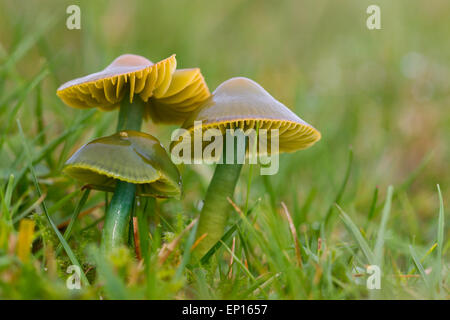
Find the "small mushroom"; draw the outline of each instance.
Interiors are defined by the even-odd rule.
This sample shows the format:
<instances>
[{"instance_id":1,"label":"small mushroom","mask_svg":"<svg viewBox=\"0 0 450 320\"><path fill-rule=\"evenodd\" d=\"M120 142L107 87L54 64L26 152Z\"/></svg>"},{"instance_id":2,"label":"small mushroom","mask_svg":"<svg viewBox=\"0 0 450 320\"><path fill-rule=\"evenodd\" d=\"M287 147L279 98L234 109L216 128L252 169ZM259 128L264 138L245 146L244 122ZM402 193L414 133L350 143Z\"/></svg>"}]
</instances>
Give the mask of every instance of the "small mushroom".
<instances>
[{"instance_id":1,"label":"small mushroom","mask_svg":"<svg viewBox=\"0 0 450 320\"><path fill-rule=\"evenodd\" d=\"M187 130L177 141L172 142L171 149L176 156L175 147L179 150L186 148L193 150L194 132L203 132L209 128L219 129L224 136L227 129L237 129L245 132L249 129L278 129L279 152L292 152L309 147L319 140L321 136L320 132L294 114L291 110L275 99L257 83L247 78L238 77L227 80L217 87L212 96L184 122L182 128ZM200 217L197 233L197 239L204 237L199 243L194 251L194 258L199 260L222 237L230 208L226 197L233 197L234 190L243 164L229 164L225 163L217 163L214 174L207 191ZM226 146L226 139L224 139L222 157L225 158ZM272 136L268 134L267 139L270 146ZM191 156L195 159L195 152L191 152ZM190 135L191 139L185 139L186 135ZM246 149L250 147L247 142ZM201 121L201 125L196 121ZM261 153L258 148L257 153Z\"/></svg>"},{"instance_id":2,"label":"small mushroom","mask_svg":"<svg viewBox=\"0 0 450 320\"><path fill-rule=\"evenodd\" d=\"M113 248L125 242L125 237L131 210L134 200L134 194L143 197L155 197L160 198L179 197L181 193L181 178L177 168L172 162L164 149L156 138L148 134L135 131L122 131L113 135L96 139L82 146L65 164L64 173L86 184L91 188L104 191L116 191L117 185L124 184L129 187L124 190L131 190L132 196L123 196L113 198L108 210L121 213L120 219L112 219L113 216L107 215L103 231L102 244L103 248Z\"/></svg>"}]
</instances>

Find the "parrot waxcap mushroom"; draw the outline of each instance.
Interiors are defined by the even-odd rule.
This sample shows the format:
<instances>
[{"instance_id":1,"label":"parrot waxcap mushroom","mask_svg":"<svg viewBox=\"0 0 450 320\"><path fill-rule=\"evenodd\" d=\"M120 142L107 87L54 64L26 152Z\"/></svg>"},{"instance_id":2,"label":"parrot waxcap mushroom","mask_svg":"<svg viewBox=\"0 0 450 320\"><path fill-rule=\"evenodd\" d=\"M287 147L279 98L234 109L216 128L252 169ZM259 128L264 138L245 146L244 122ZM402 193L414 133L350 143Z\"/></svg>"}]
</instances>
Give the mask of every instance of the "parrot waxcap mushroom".
<instances>
[{"instance_id":1,"label":"parrot waxcap mushroom","mask_svg":"<svg viewBox=\"0 0 450 320\"><path fill-rule=\"evenodd\" d=\"M237 77L228 80L219 85L210 98L203 103L184 123L179 136L172 139L171 152L175 159L187 150L190 157L199 155L195 153L196 135L204 135L208 129L213 129L222 136L221 153L222 161L230 151L227 146L229 140L225 138L231 132L241 131L249 138L248 132L256 131L256 136L259 143L254 143L249 139L244 139L244 143L236 146L235 139L231 140L234 145L231 149L239 152L236 148L245 148L241 154L245 154L253 146L258 154L269 153L269 146L275 143L279 149L272 153L291 152L307 148L322 138L320 132L300 118L289 109L270 95L265 89L255 82L247 78ZM221 161L216 164L215 171L207 191L201 213L196 237L200 240L193 253L195 261L201 258L222 238L230 208L227 198L233 198L234 190L239 177L243 162L230 162ZM201 144L202 151L206 148L211 139L201 139ZM259 135L263 131L267 131L267 135ZM181 155L183 161L187 160L185 156ZM276 132L275 136L268 133ZM262 144L267 147L262 149ZM204 153L198 156L204 157Z\"/></svg>"},{"instance_id":2,"label":"parrot waxcap mushroom","mask_svg":"<svg viewBox=\"0 0 450 320\"><path fill-rule=\"evenodd\" d=\"M66 163L64 172L70 176L86 184L93 189L108 191L114 191L117 180L137 184L136 196L147 196L160 198L179 197L181 193L181 178L177 168L173 163L165 150L156 138L148 134L135 131L122 131L113 135L96 139L82 146Z\"/></svg>"},{"instance_id":3,"label":"parrot waxcap mushroom","mask_svg":"<svg viewBox=\"0 0 450 320\"><path fill-rule=\"evenodd\" d=\"M116 132L129 131L140 131L144 118L154 117L153 122L180 123L210 95L209 90L199 69L184 69L176 71L176 60L174 55L155 63L141 56L130 54L125 54L118 57L102 71L67 82L57 90L57 94L67 105L77 108L97 108L108 111L120 107ZM134 133L127 143L116 136L102 139L110 141L122 141L112 148L113 143L109 145L102 140L89 144L68 162L67 172L99 189L108 190L114 189L114 193L106 215L105 226L124 225L129 217L131 206L135 198L135 193L160 197L178 193L176 185L169 179L171 176L152 177L150 166L143 166L144 162L153 166L152 161L143 157L141 162L130 162L131 166L121 160L137 161L139 152L136 146L140 146L135 138L138 134ZM116 233L109 232L107 227L102 236L102 247L109 252L124 239L123 234L126 230L126 226L120 229L114 229ZM119 149L119 145L127 145L136 153L127 153L125 147ZM110 152L116 154L117 158L111 157ZM81 155L86 163L79 162ZM105 153L98 153L98 150L105 150ZM143 148L148 151L152 148ZM98 154L97 159L93 154Z\"/></svg>"},{"instance_id":4,"label":"parrot waxcap mushroom","mask_svg":"<svg viewBox=\"0 0 450 320\"><path fill-rule=\"evenodd\" d=\"M207 129L216 129L224 136L227 129L241 129L244 133L260 131L257 137L256 154L263 154L271 153L271 138L275 136L278 140L278 149L273 153L293 152L307 148L322 138L320 132L300 118L289 109L270 95L265 89L255 82L247 78L237 77L228 80L219 85L207 101L187 118L182 127L181 134L173 141L171 146L172 154L187 162L191 159L183 158L184 150L189 149L187 153L194 160L210 160L209 154L199 153L194 152L195 135L204 136ZM202 152L210 143L211 139L202 139ZM246 152L248 156L252 145L246 144ZM214 159L219 159L220 155L215 154ZM262 135L265 130L267 134ZM274 134L268 134L276 131ZM201 159L197 159L200 155Z\"/></svg>"},{"instance_id":5,"label":"parrot waxcap mushroom","mask_svg":"<svg viewBox=\"0 0 450 320\"><path fill-rule=\"evenodd\" d=\"M181 177L177 168L172 162L166 151L155 137L144 133L129 130L120 132L113 135L96 139L82 146L65 164L64 173L88 185L89 188L105 191L116 191L108 207L102 234L102 247L106 252L126 243L126 231L128 227L132 208L136 196L162 198L175 197L179 198L181 194ZM121 193L116 192L121 185ZM113 215L109 212L119 213L119 215Z\"/></svg>"}]
</instances>

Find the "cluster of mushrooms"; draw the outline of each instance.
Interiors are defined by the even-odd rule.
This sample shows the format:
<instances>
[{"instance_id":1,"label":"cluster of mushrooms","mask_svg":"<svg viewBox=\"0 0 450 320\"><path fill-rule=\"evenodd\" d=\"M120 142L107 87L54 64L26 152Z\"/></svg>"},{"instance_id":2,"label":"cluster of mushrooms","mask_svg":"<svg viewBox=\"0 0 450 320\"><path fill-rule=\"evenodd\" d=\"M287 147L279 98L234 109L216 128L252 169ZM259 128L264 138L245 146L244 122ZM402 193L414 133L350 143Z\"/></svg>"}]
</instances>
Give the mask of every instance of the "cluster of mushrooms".
<instances>
[{"instance_id":1,"label":"cluster of mushrooms","mask_svg":"<svg viewBox=\"0 0 450 320\"><path fill-rule=\"evenodd\" d=\"M320 132L301 119L252 80L241 77L230 79L224 82L211 94L199 68L177 70L175 54L155 64L139 55L125 54L116 59L102 71L64 83L57 91L57 95L69 106L77 108L98 108L105 111L119 109L119 114L116 133L110 136L98 138L84 145L68 159L63 172L80 181L90 188L113 193L106 215L102 233L101 248L107 253L126 243L132 207L137 197L180 198L182 191L181 177L177 168L158 139L151 135L140 131L143 120L151 119L154 124L181 124L186 133L193 136L197 132L213 128L225 135L227 129L236 129L245 131L249 129L278 129L279 152L291 152L309 147L320 139ZM224 232L230 207L227 198L232 198L243 164L228 164L223 161L216 164L215 171L205 196L196 236L199 241L194 251L194 259L199 260L219 241ZM171 149L184 141L180 140L172 142ZM226 154L226 145L224 141L222 157Z\"/></svg>"}]
</instances>

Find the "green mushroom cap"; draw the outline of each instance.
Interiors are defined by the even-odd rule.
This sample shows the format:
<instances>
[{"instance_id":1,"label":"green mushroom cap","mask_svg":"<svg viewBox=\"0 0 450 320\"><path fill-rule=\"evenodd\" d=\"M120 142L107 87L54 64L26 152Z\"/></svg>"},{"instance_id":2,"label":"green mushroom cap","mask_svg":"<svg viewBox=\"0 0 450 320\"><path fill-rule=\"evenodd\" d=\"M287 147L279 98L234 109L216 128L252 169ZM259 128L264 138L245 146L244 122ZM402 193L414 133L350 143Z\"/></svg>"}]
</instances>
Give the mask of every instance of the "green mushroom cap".
<instances>
[{"instance_id":1,"label":"green mushroom cap","mask_svg":"<svg viewBox=\"0 0 450 320\"><path fill-rule=\"evenodd\" d=\"M151 135L135 131L122 131L113 135L96 139L82 146L65 164L64 173L86 184L91 188L104 191L114 191L117 180L125 181L137 185L136 194L142 196L164 198L181 196L181 177L178 170L169 157L166 151L157 139Z\"/></svg>"}]
</instances>

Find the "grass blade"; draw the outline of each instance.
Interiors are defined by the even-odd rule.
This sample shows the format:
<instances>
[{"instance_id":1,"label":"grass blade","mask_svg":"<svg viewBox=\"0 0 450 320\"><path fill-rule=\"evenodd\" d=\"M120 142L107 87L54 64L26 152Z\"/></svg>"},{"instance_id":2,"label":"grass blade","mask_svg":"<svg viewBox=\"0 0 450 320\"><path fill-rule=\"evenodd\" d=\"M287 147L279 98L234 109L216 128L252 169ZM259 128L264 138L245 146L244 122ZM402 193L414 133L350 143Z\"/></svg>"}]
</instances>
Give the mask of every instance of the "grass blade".
<instances>
[{"instance_id":1,"label":"grass blade","mask_svg":"<svg viewBox=\"0 0 450 320\"><path fill-rule=\"evenodd\" d=\"M223 241L222 244L227 251L232 255L234 259L237 263L244 271L247 274L251 280L255 282L256 280L254 276L251 273L245 266L243 263L235 254Z\"/></svg>"},{"instance_id":2,"label":"grass blade","mask_svg":"<svg viewBox=\"0 0 450 320\"><path fill-rule=\"evenodd\" d=\"M177 270L175 275L175 279L179 279L182 276L184 268L187 266L190 260L191 254L191 248L194 243L197 230L198 226L198 220L193 227L186 242L183 255L182 260Z\"/></svg>"},{"instance_id":3,"label":"grass blade","mask_svg":"<svg viewBox=\"0 0 450 320\"><path fill-rule=\"evenodd\" d=\"M353 222L350 218L343 210L343 209L336 204L336 206L340 212L340 216L346 227L354 238L360 248L364 254L369 264L375 264L375 259L374 255L367 242L362 235L359 230L359 229Z\"/></svg>"},{"instance_id":4,"label":"grass blade","mask_svg":"<svg viewBox=\"0 0 450 320\"><path fill-rule=\"evenodd\" d=\"M31 249L34 236L35 221L27 219L23 219L19 226L19 232L17 246L17 255L20 261L24 263L28 263L31 253Z\"/></svg>"},{"instance_id":5,"label":"grass blade","mask_svg":"<svg viewBox=\"0 0 450 320\"><path fill-rule=\"evenodd\" d=\"M412 246L413 245L409 245L410 253L414 263L416 267L419 271L427 287L431 287L430 286L427 274L426 273L423 266L418 257L417 254Z\"/></svg>"},{"instance_id":6,"label":"grass blade","mask_svg":"<svg viewBox=\"0 0 450 320\"><path fill-rule=\"evenodd\" d=\"M14 180L14 175L11 174L8 181L6 188L5 194L3 194L3 191L1 187L0 190L0 194L2 205L2 209L4 216L5 214L5 219L7 223L11 223L11 218L12 214L10 208L11 200L12 196L12 192L14 188L13 186Z\"/></svg>"},{"instance_id":7,"label":"grass blade","mask_svg":"<svg viewBox=\"0 0 450 320\"><path fill-rule=\"evenodd\" d=\"M372 200L371 205L368 216L368 222L372 220L374 218L376 209L376 206L378 198L378 193L379 191L377 186L374 191L373 197Z\"/></svg>"},{"instance_id":8,"label":"grass blade","mask_svg":"<svg viewBox=\"0 0 450 320\"><path fill-rule=\"evenodd\" d=\"M437 262L438 266L437 270L439 285L442 289L442 269L443 263L442 258L444 242L444 228L445 224L444 215L444 207L442 195L441 190L439 184L437 186L439 198L439 216L438 221L437 244Z\"/></svg>"},{"instance_id":9,"label":"grass blade","mask_svg":"<svg viewBox=\"0 0 450 320\"><path fill-rule=\"evenodd\" d=\"M381 267L383 263L383 255L384 241L386 226L390 214L391 208L392 199L394 190L392 186L389 186L387 192L386 200L384 206L381 219L374 250L375 260L375 264Z\"/></svg>"},{"instance_id":10,"label":"grass blade","mask_svg":"<svg viewBox=\"0 0 450 320\"><path fill-rule=\"evenodd\" d=\"M75 223L76 222L81 211L86 202L89 195L91 189L86 189L83 194L74 211L68 226L67 227L64 233L64 239L68 240L71 234L71 232ZM58 256L63 245L59 244L56 250L56 256Z\"/></svg>"}]
</instances>

